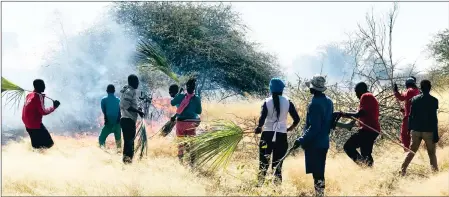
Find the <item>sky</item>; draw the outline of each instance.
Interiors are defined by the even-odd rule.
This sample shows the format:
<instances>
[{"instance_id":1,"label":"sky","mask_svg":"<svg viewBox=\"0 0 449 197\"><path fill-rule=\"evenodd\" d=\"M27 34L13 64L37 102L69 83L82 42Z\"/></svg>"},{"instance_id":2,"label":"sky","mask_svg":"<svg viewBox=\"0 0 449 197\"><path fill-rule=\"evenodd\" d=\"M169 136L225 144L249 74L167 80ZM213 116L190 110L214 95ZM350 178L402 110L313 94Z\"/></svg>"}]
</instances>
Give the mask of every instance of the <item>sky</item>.
<instances>
[{"instance_id":1,"label":"sky","mask_svg":"<svg viewBox=\"0 0 449 197\"><path fill-rule=\"evenodd\" d=\"M321 61L317 55L322 47L332 43L338 43L347 39L346 33L353 32L357 27L357 23L364 22L365 14L372 9L377 17L387 13L392 7L392 3L357 2L289 2L232 2L235 10L240 13L244 24L249 28L248 38L261 44L263 50L276 54L280 64L288 73L311 74L316 71L317 63ZM2 65L3 75L7 76L24 69L32 70L40 66L49 50L55 50L63 46L60 41L67 37L72 36L92 25L102 14L109 3L105 2L2 2ZM400 2L399 7L399 13L394 31L393 51L397 60L401 60L401 66L416 61L418 70L424 70L434 63L425 50L434 33L449 27L449 2L416 2L412 3Z\"/></svg>"}]
</instances>

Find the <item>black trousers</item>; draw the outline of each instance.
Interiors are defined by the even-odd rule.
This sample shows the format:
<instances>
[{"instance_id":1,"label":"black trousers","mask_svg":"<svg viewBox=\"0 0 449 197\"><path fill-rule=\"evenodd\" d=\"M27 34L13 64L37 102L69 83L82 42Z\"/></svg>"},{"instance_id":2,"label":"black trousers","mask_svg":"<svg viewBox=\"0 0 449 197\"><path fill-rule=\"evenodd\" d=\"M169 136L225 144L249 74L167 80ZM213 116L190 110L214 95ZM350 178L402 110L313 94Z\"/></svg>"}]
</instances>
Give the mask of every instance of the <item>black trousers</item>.
<instances>
[{"instance_id":1,"label":"black trousers","mask_svg":"<svg viewBox=\"0 0 449 197\"><path fill-rule=\"evenodd\" d=\"M259 146L259 158L260 162L258 179L259 177L259 183L262 183L265 179L266 174L268 169L271 155L272 153L272 169L275 169L275 183L279 183L282 182L282 163L284 162L279 162L285 155L288 149L287 134L283 133L276 132L276 141L272 142L273 137L275 132L271 131L264 131L261 135ZM277 169L274 168L279 164Z\"/></svg>"},{"instance_id":2,"label":"black trousers","mask_svg":"<svg viewBox=\"0 0 449 197\"><path fill-rule=\"evenodd\" d=\"M46 149L51 148L54 144L54 143L48 131L44 125L42 123L39 129L32 129L26 128L26 130L30 136L32 147L37 149L41 148Z\"/></svg>"},{"instance_id":3,"label":"black trousers","mask_svg":"<svg viewBox=\"0 0 449 197\"><path fill-rule=\"evenodd\" d=\"M136 133L136 122L133 120L129 118L121 118L120 123L120 125L122 129L124 141L123 158L123 162L126 163L132 163L132 161L134 154L134 140Z\"/></svg>"},{"instance_id":4,"label":"black trousers","mask_svg":"<svg viewBox=\"0 0 449 197\"><path fill-rule=\"evenodd\" d=\"M347 155L355 162L360 165L364 164L370 167L372 167L374 163L374 161L372 155L373 146L375 141L379 134L373 131L367 130L363 130L361 129L356 133L352 135L344 145L344 149ZM360 153L355 149L360 148Z\"/></svg>"}]
</instances>

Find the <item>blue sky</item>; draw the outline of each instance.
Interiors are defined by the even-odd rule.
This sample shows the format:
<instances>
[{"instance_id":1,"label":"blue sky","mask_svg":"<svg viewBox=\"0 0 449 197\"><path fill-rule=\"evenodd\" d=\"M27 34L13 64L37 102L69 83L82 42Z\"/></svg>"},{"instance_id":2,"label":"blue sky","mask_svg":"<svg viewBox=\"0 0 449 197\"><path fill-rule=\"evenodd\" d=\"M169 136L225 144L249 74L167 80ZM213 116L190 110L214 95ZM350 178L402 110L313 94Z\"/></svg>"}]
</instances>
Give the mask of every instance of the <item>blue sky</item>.
<instances>
[{"instance_id":1,"label":"blue sky","mask_svg":"<svg viewBox=\"0 0 449 197\"><path fill-rule=\"evenodd\" d=\"M317 72L317 64L321 64L322 58L318 56L321 49L328 44L341 42L347 38L346 34L355 30L358 22L364 22L365 14L373 8L376 16L384 15L392 7L392 3L354 2L349 3L299 2L289 3L271 2L234 2L233 5L236 11L240 12L243 22L249 27L248 38L262 44L262 49L276 54L282 67L289 73L298 73L302 76L307 76ZM11 69L2 71L7 75L9 70L33 69L40 65L48 50L54 50L61 46L60 41L63 37L62 30L55 15L55 11L60 12L61 19L66 36L72 36L91 25L101 16L104 9L109 3L105 2L48 2L44 3L30 2L2 2L3 68ZM401 60L401 65L417 61L418 69L423 70L430 67L434 63L425 50L426 45L436 32L449 27L449 2L423 2L407 3L401 2L399 6L399 13L394 32L394 53L397 60Z\"/></svg>"}]
</instances>

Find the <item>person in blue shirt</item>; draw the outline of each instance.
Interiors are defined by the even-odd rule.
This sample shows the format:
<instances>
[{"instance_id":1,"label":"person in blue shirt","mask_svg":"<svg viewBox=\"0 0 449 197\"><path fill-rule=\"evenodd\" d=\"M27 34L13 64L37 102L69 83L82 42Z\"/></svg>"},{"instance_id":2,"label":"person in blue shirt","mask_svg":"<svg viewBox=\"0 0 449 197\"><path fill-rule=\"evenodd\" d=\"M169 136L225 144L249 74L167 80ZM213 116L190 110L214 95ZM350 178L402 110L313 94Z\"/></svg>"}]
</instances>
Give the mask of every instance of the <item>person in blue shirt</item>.
<instances>
[{"instance_id":1,"label":"person in blue shirt","mask_svg":"<svg viewBox=\"0 0 449 197\"><path fill-rule=\"evenodd\" d=\"M326 157L329 147L329 134L332 127L334 109L332 100L323 93L327 89L325 86L325 78L321 76L314 76L312 80L307 84L313 97L308 107L303 135L296 140L293 149L297 148L300 146L304 149L305 155L306 174L310 173L313 175L315 191L317 196L324 196L325 182L324 174L325 170Z\"/></svg>"},{"instance_id":2,"label":"person in blue shirt","mask_svg":"<svg viewBox=\"0 0 449 197\"><path fill-rule=\"evenodd\" d=\"M114 85L108 85L106 90L108 95L102 98L101 103L101 109L104 116L104 126L99 136L99 141L100 147L104 147L106 139L113 132L116 141L117 151L120 152L121 146L121 133L120 120L121 116L120 111L120 99L114 95L115 91Z\"/></svg>"}]
</instances>

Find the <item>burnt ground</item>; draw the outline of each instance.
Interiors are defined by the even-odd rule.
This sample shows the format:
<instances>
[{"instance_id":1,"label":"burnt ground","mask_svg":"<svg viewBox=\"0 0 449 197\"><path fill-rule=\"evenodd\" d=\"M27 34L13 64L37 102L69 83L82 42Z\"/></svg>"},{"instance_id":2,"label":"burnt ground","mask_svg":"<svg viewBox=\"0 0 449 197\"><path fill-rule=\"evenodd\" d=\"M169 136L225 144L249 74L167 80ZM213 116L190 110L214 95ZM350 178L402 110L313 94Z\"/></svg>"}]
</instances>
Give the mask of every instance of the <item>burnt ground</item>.
<instances>
[{"instance_id":1,"label":"burnt ground","mask_svg":"<svg viewBox=\"0 0 449 197\"><path fill-rule=\"evenodd\" d=\"M3 146L13 141L19 141L23 139L24 138L29 138L29 136L25 128L21 129L2 128L1 135L1 145ZM81 135L87 136L90 135L98 135L101 128L96 128L92 127L90 128L77 128L80 130L74 131L60 131L63 129L55 129L47 128L52 135L65 136L75 137Z\"/></svg>"}]
</instances>

